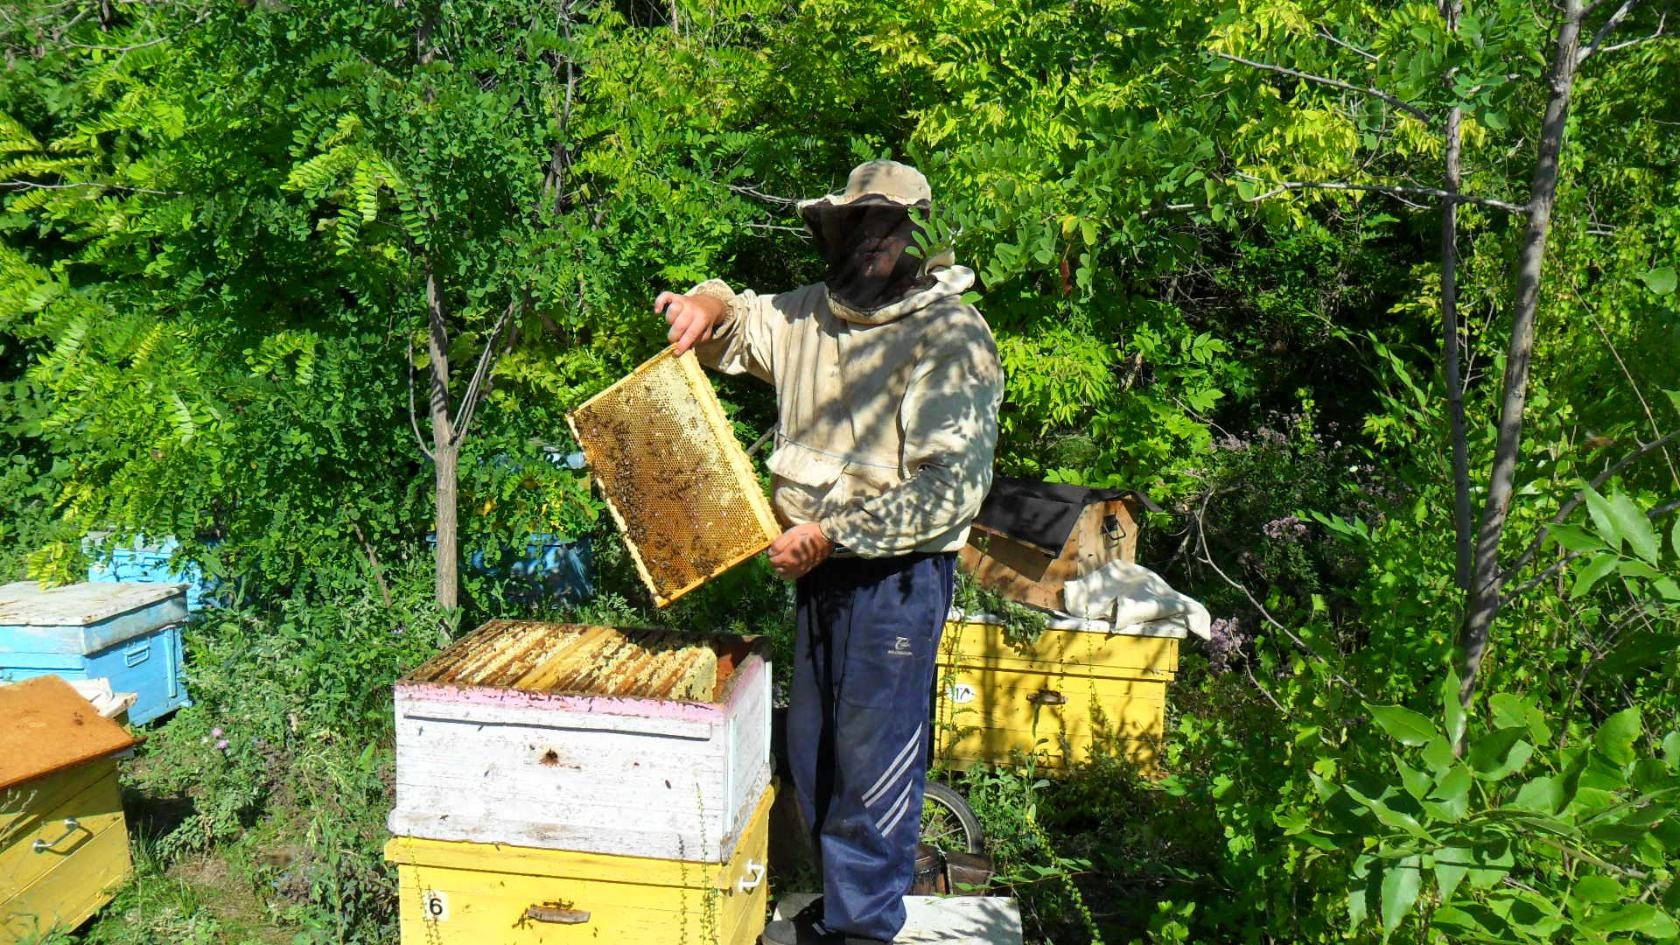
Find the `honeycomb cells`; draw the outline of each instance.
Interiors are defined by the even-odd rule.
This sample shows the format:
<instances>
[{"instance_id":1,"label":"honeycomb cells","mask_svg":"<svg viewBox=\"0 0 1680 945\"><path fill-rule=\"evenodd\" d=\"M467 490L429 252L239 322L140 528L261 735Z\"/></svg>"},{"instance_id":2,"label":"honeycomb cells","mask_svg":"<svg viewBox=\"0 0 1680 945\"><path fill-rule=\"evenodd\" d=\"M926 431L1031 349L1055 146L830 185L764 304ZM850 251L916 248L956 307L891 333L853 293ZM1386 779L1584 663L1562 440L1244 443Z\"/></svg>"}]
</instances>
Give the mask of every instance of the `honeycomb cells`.
<instances>
[{"instance_id":1,"label":"honeycomb cells","mask_svg":"<svg viewBox=\"0 0 1680 945\"><path fill-rule=\"evenodd\" d=\"M522 690L527 691L689 701L713 701L732 663L709 644L666 631L625 629L529 621L497 620L487 623L405 677L404 682Z\"/></svg>"},{"instance_id":2,"label":"honeycomb cells","mask_svg":"<svg viewBox=\"0 0 1680 945\"><path fill-rule=\"evenodd\" d=\"M566 416L636 564L657 605L663 607L769 545L780 531L744 451L736 440L708 379L691 353L677 356L669 348Z\"/></svg>"}]
</instances>

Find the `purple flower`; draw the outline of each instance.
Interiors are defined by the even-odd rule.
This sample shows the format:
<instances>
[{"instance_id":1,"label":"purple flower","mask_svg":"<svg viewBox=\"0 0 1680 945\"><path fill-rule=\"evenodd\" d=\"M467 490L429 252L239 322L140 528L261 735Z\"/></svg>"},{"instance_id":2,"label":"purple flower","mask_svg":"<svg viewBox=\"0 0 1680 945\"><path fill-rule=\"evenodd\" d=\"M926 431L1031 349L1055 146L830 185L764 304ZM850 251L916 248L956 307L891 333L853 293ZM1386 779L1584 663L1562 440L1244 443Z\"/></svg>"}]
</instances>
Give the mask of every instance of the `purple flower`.
<instances>
[{"instance_id":1,"label":"purple flower","mask_svg":"<svg viewBox=\"0 0 1680 945\"><path fill-rule=\"evenodd\" d=\"M229 742L226 738L217 740L214 747L218 750L225 752L229 746Z\"/></svg>"},{"instance_id":2,"label":"purple flower","mask_svg":"<svg viewBox=\"0 0 1680 945\"><path fill-rule=\"evenodd\" d=\"M1306 537L1308 530L1306 524L1293 515L1287 515L1266 523L1262 528L1264 534L1268 539L1293 541Z\"/></svg>"},{"instance_id":3,"label":"purple flower","mask_svg":"<svg viewBox=\"0 0 1680 945\"><path fill-rule=\"evenodd\" d=\"M209 735L214 738L221 738L224 733L221 727L213 727Z\"/></svg>"},{"instance_id":4,"label":"purple flower","mask_svg":"<svg viewBox=\"0 0 1680 945\"><path fill-rule=\"evenodd\" d=\"M1241 657L1243 647L1247 640L1246 636L1240 632L1240 621L1235 618L1220 618L1213 621L1210 628L1210 638L1206 643L1210 668L1216 673L1222 674L1231 671L1234 667L1235 661Z\"/></svg>"}]
</instances>

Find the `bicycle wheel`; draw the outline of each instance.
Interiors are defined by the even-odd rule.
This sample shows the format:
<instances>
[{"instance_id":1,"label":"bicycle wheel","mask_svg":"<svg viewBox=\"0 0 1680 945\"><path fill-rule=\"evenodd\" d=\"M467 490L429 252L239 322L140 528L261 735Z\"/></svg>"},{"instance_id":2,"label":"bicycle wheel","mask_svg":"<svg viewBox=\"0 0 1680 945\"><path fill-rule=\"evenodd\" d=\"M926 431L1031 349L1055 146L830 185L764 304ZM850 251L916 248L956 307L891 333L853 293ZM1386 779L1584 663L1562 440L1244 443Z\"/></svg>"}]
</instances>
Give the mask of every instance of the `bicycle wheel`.
<instances>
[{"instance_id":1,"label":"bicycle wheel","mask_svg":"<svg viewBox=\"0 0 1680 945\"><path fill-rule=\"evenodd\" d=\"M980 855L984 852L984 835L980 822L960 793L942 782L928 781L925 789L921 823L921 842L937 848L942 852L962 852Z\"/></svg>"}]
</instances>

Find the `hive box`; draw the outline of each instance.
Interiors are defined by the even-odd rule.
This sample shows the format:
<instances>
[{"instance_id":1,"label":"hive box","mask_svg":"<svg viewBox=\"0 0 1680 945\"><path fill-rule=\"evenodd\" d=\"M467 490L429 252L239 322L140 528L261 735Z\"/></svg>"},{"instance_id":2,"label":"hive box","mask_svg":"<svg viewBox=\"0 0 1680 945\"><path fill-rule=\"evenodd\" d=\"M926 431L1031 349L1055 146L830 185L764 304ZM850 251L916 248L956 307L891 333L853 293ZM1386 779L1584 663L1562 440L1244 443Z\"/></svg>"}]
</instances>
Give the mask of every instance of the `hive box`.
<instances>
[{"instance_id":1,"label":"hive box","mask_svg":"<svg viewBox=\"0 0 1680 945\"><path fill-rule=\"evenodd\" d=\"M725 863L693 857L681 860L607 855L525 847L396 837L386 844L385 858L398 866L401 945L562 945L566 943L690 943L694 945L749 945L757 941L765 922L767 888L765 869L772 790L764 790L749 815L742 837Z\"/></svg>"},{"instance_id":2,"label":"hive box","mask_svg":"<svg viewBox=\"0 0 1680 945\"><path fill-rule=\"evenodd\" d=\"M1102 744L1133 762L1144 775L1159 775L1158 755L1164 733L1166 689L1176 673L1182 629L1161 630L1157 636L1138 629L1116 632L1090 621L1053 621L1034 642L1012 641L1005 627L994 619L956 617L946 624L938 656L936 719L939 734L936 762L955 768L1010 762L1015 750L1037 755L1039 765L1055 769L1090 759L1094 745Z\"/></svg>"},{"instance_id":3,"label":"hive box","mask_svg":"<svg viewBox=\"0 0 1680 945\"><path fill-rule=\"evenodd\" d=\"M692 701L577 690L547 668L577 655L590 665L607 658L593 649L602 638L620 634L652 641L650 632L493 620L396 683L396 803L387 825L398 836L698 862L727 863L769 781L770 669L760 642L741 638L680 638L715 650L715 675L708 700ZM658 684L667 688L693 685L692 675Z\"/></svg>"},{"instance_id":4,"label":"hive box","mask_svg":"<svg viewBox=\"0 0 1680 945\"><path fill-rule=\"evenodd\" d=\"M94 583L139 583L184 585L188 610L196 612L207 604L214 604L222 589L217 581L207 578L198 564L188 562L178 569L171 565L179 548L179 541L171 536L155 542L141 537L126 545L115 543L108 532L90 533L82 549L91 558L86 579Z\"/></svg>"},{"instance_id":5,"label":"hive box","mask_svg":"<svg viewBox=\"0 0 1680 945\"><path fill-rule=\"evenodd\" d=\"M189 703L184 682L180 623L187 617L187 605L181 585L114 583L83 583L45 590L27 580L0 586L0 683L51 674L75 680L105 677L114 690L136 693L137 698L128 715L132 724L143 724Z\"/></svg>"},{"instance_id":6,"label":"hive box","mask_svg":"<svg viewBox=\"0 0 1680 945\"><path fill-rule=\"evenodd\" d=\"M1062 586L1113 561L1134 561L1139 529L1138 518L1149 502L1138 493L1035 482L998 476L973 524L967 544L959 551L959 563L980 585L1007 598L1051 611L1064 610Z\"/></svg>"},{"instance_id":7,"label":"hive box","mask_svg":"<svg viewBox=\"0 0 1680 945\"><path fill-rule=\"evenodd\" d=\"M0 791L0 943L35 942L56 928L73 929L93 914L130 875L131 862L113 755L134 745L134 740L116 723L104 718L64 680L49 676L0 687Z\"/></svg>"}]
</instances>

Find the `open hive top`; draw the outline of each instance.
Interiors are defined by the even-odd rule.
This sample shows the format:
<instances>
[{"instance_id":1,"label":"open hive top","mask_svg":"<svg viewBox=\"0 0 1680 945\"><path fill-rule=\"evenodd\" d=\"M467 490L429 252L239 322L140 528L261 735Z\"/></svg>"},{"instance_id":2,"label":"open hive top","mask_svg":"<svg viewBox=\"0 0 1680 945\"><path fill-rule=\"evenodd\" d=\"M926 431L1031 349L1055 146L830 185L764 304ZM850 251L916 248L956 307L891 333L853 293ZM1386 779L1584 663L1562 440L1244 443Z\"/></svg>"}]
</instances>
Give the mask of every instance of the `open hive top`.
<instances>
[{"instance_id":1,"label":"open hive top","mask_svg":"<svg viewBox=\"0 0 1680 945\"><path fill-rule=\"evenodd\" d=\"M740 446L711 386L692 353L676 357L669 348L567 415L567 420L590 465L641 576L660 608L768 546L780 531L744 450Z\"/></svg>"},{"instance_id":2,"label":"open hive top","mask_svg":"<svg viewBox=\"0 0 1680 945\"><path fill-rule=\"evenodd\" d=\"M474 631L403 678L402 682L510 689L535 692L706 702L720 698L746 644L723 645L668 631L616 628L529 621L493 620Z\"/></svg>"}]
</instances>

